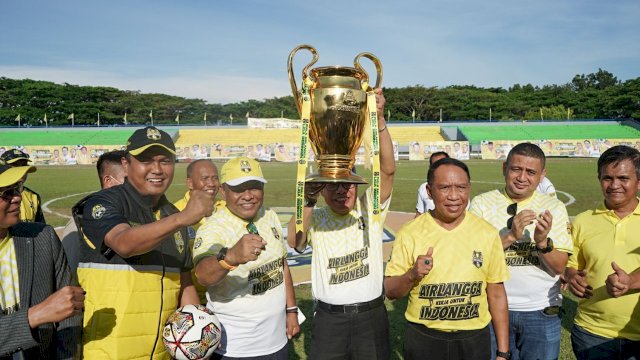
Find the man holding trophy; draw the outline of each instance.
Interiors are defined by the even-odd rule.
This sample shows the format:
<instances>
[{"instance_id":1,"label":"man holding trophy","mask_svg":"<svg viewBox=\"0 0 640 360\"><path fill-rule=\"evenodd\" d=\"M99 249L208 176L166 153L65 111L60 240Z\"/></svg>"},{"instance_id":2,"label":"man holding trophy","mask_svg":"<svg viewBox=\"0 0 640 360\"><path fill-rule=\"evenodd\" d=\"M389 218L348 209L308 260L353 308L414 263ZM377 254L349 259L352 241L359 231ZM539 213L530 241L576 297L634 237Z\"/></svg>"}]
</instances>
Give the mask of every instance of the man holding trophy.
<instances>
[{"instance_id":1,"label":"man holding trophy","mask_svg":"<svg viewBox=\"0 0 640 360\"><path fill-rule=\"evenodd\" d=\"M382 228L390 203L395 167L392 141L383 116L385 100L381 89L376 89L380 151L380 187L381 223L375 224L371 223L372 213L371 206L372 194L371 187L358 198L358 184L345 182L325 183L307 183L305 190L306 203L304 209L304 234L296 239L294 218L290 221L288 231L289 245L299 251L304 250L308 243L313 247L312 264L312 284L314 298L318 300L313 328L310 358L389 359L389 325L382 290L383 279ZM313 208L320 193L328 206L321 208ZM377 227L369 231L371 226Z\"/></svg>"},{"instance_id":2,"label":"man holding trophy","mask_svg":"<svg viewBox=\"0 0 640 360\"><path fill-rule=\"evenodd\" d=\"M339 67L324 67L313 69L310 76L305 72L318 58L315 49L307 45L301 45L292 52L289 59L289 74L293 92L303 119L303 146L305 121L309 120L309 138L318 163L318 173L307 177L304 189L304 208L300 202L302 184L299 170L296 213L289 223L288 240L290 246L301 252L309 245L313 246L312 265L312 286L317 305L314 317L310 358L388 359L390 355L389 340L389 325L382 291L383 277L382 231L392 192L395 164L392 141L383 116L385 100L380 85L382 71L379 60L370 53L359 54L354 61L355 68ZM368 132L371 138L373 161L373 185L358 197L358 184L366 184L365 180L354 172L355 155L363 138L367 138ZM312 52L315 60L303 70L303 89L299 95L293 76L291 63L294 53L301 48ZM376 66L378 78L375 90L368 85L368 76L357 60L362 56L371 59ZM327 207L314 208L319 194L323 197ZM301 150L300 165L307 159Z\"/></svg>"}]
</instances>

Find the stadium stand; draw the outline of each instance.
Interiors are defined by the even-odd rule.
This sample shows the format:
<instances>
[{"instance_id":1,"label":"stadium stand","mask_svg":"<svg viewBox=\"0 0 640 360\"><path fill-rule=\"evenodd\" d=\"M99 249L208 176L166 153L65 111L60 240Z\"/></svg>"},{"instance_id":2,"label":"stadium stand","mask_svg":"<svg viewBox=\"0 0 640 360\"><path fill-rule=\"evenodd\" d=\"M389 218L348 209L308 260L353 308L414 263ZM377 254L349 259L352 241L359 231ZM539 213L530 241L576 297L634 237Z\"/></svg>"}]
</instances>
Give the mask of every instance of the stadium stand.
<instances>
[{"instance_id":1,"label":"stadium stand","mask_svg":"<svg viewBox=\"0 0 640 360\"><path fill-rule=\"evenodd\" d=\"M444 141L448 140L443 137L440 126L393 126L394 125L388 127L393 140L394 141L402 145L407 145L414 141L431 142Z\"/></svg>"},{"instance_id":2,"label":"stadium stand","mask_svg":"<svg viewBox=\"0 0 640 360\"><path fill-rule=\"evenodd\" d=\"M4 131L0 132L0 145L5 146L60 146L65 145L69 146L78 144L85 145L125 145L128 138L135 129L128 129L93 128L84 130L72 130L68 129L56 130L48 130L32 129L26 130ZM176 129L172 129L167 132L175 138Z\"/></svg>"},{"instance_id":3,"label":"stadium stand","mask_svg":"<svg viewBox=\"0 0 640 360\"><path fill-rule=\"evenodd\" d=\"M608 123L606 124L588 124L544 125L536 125L494 126L459 126L460 131L467 139L471 143L475 144L479 143L483 140L516 140L567 139L629 139L640 138L640 131L632 127L623 125L616 123L614 124Z\"/></svg>"},{"instance_id":4,"label":"stadium stand","mask_svg":"<svg viewBox=\"0 0 640 360\"><path fill-rule=\"evenodd\" d=\"M237 128L217 128L215 129L181 129L178 137L176 141L176 146L180 147L195 144L210 144L233 145L239 145L261 143L267 144L282 143L299 143L300 130L291 128L285 129L259 129Z\"/></svg>"}]
</instances>

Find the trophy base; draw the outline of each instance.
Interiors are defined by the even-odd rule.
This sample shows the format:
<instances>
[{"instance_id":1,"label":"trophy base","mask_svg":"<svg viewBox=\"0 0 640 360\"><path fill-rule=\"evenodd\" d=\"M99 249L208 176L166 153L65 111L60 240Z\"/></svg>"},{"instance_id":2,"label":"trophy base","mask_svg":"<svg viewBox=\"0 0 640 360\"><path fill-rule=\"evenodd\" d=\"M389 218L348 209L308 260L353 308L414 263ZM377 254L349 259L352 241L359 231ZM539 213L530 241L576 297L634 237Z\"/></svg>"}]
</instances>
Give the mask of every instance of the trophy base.
<instances>
[{"instance_id":1,"label":"trophy base","mask_svg":"<svg viewBox=\"0 0 640 360\"><path fill-rule=\"evenodd\" d=\"M306 177L305 182L322 183L346 183L363 184L367 184L366 180L360 176L356 174L351 174L345 177L339 177L341 178L323 176L319 173L315 173L310 175Z\"/></svg>"}]
</instances>

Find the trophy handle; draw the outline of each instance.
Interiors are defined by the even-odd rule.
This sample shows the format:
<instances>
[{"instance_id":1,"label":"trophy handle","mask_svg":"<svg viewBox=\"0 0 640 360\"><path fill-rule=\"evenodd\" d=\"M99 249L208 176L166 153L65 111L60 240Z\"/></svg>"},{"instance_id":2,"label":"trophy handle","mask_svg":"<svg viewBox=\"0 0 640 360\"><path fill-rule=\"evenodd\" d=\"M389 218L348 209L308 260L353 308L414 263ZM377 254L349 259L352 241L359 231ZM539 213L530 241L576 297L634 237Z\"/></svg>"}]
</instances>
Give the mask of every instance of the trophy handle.
<instances>
[{"instance_id":1,"label":"trophy handle","mask_svg":"<svg viewBox=\"0 0 640 360\"><path fill-rule=\"evenodd\" d=\"M368 52L364 52L357 55L354 60L354 66L365 74L367 82L369 78L368 74L365 69L361 66L359 61L361 57L365 57L371 60L374 64L376 68L377 76L376 83L374 88L379 88L381 85L383 73L382 65L380 61L376 56Z\"/></svg>"},{"instance_id":2,"label":"trophy handle","mask_svg":"<svg viewBox=\"0 0 640 360\"><path fill-rule=\"evenodd\" d=\"M288 60L288 74L291 87L297 109L299 114L301 114L301 108L302 104L293 71L293 59L298 50L304 49L309 50L313 55L313 59L308 65L303 68L302 73L302 78L303 82L308 76L308 69L318 61L319 57L316 49L309 45L304 44L298 46L291 51Z\"/></svg>"}]
</instances>

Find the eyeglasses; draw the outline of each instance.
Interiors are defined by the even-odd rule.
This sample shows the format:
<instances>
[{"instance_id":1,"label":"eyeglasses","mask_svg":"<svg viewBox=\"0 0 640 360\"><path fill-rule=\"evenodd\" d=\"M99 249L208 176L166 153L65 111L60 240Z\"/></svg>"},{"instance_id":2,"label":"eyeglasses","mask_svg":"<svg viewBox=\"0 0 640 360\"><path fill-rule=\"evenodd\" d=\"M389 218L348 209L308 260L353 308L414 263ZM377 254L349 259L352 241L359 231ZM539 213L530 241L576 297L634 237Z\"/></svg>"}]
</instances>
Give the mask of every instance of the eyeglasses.
<instances>
[{"instance_id":1,"label":"eyeglasses","mask_svg":"<svg viewBox=\"0 0 640 360\"><path fill-rule=\"evenodd\" d=\"M345 190L349 190L354 187L355 187L355 184L353 183L330 183L326 185L326 189L330 191L337 191L340 187Z\"/></svg>"},{"instance_id":2,"label":"eyeglasses","mask_svg":"<svg viewBox=\"0 0 640 360\"><path fill-rule=\"evenodd\" d=\"M24 186L22 182L18 182L12 186L0 189L0 199L4 200L9 201L15 196L20 195L23 190Z\"/></svg>"},{"instance_id":3,"label":"eyeglasses","mask_svg":"<svg viewBox=\"0 0 640 360\"><path fill-rule=\"evenodd\" d=\"M517 212L517 203L513 203L509 205L506 210L507 210L508 215L512 215L511 216L507 221L507 228L510 229L512 228L514 218Z\"/></svg>"},{"instance_id":4,"label":"eyeglasses","mask_svg":"<svg viewBox=\"0 0 640 360\"><path fill-rule=\"evenodd\" d=\"M246 227L246 229L250 235L251 234L259 235L259 234L258 230L256 226L253 222L249 222Z\"/></svg>"}]
</instances>

